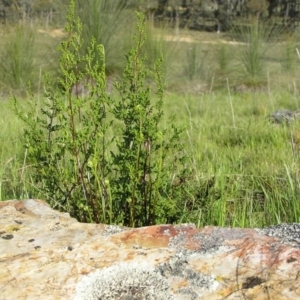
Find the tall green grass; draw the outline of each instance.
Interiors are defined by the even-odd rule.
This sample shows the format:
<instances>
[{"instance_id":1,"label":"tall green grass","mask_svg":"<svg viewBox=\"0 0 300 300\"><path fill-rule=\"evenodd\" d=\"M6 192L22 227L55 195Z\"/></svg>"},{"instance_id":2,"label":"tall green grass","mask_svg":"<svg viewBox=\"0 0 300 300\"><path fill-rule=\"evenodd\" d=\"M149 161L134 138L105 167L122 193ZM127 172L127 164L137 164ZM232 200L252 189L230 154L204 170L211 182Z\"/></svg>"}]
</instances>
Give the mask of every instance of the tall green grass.
<instances>
[{"instance_id":1,"label":"tall green grass","mask_svg":"<svg viewBox=\"0 0 300 300\"><path fill-rule=\"evenodd\" d=\"M184 74L186 74L188 80L192 81L193 80L199 80L204 78L205 74L206 61L208 57L207 53L203 53L201 50L201 44L199 43L191 43L191 44L186 54L186 63L184 67Z\"/></svg>"},{"instance_id":2,"label":"tall green grass","mask_svg":"<svg viewBox=\"0 0 300 300\"><path fill-rule=\"evenodd\" d=\"M100 44L104 46L105 50L105 57L106 73L110 74L121 71L124 67L126 62L125 55L129 50L133 43L132 38L135 22L134 11L127 6L126 1L118 0L111 1L109 0L87 0L81 3L77 3L77 14L82 21L82 37L85 45L83 54L87 54L87 50L92 37L96 39L96 44ZM103 59L96 55L94 61L94 63ZM98 52L94 49L96 54Z\"/></svg>"},{"instance_id":3,"label":"tall green grass","mask_svg":"<svg viewBox=\"0 0 300 300\"><path fill-rule=\"evenodd\" d=\"M250 85L259 85L260 83L265 81L267 69L266 59L273 47L275 42L279 39L282 34L284 29L282 26L268 22L260 21L257 19L252 24L242 25L237 25L233 27L233 34L241 43L236 49L235 53L237 60L236 67L236 71L243 79L246 82Z\"/></svg>"},{"instance_id":4,"label":"tall green grass","mask_svg":"<svg viewBox=\"0 0 300 300\"><path fill-rule=\"evenodd\" d=\"M7 96L10 92L21 95L25 97L27 88L30 86L32 91L37 92L42 90L42 77L45 72L50 72L53 74L57 74L57 69L59 64L57 55L55 50L59 43L59 38L52 37L47 33L42 33L38 31L38 28L30 26L26 24L21 24L7 29L7 31L2 35L2 39L0 43L0 96Z\"/></svg>"},{"instance_id":5,"label":"tall green grass","mask_svg":"<svg viewBox=\"0 0 300 300\"><path fill-rule=\"evenodd\" d=\"M167 35L167 32L170 32L166 24L160 28L155 28L152 23L148 20L145 34L146 38L144 48L142 49L142 53L146 58L145 62L149 68L153 67L157 59L158 58L162 58L162 64L161 66L164 74L164 78L166 86L172 85L174 74L178 73L177 61L179 53L180 44L173 35Z\"/></svg>"},{"instance_id":6,"label":"tall green grass","mask_svg":"<svg viewBox=\"0 0 300 300\"><path fill-rule=\"evenodd\" d=\"M37 82L38 67L36 63L36 45L35 40L36 36L35 31L25 25L21 25L16 27L6 40L0 52L0 82L2 90L11 91L11 90L23 92L26 90L29 82L33 83Z\"/></svg>"},{"instance_id":7,"label":"tall green grass","mask_svg":"<svg viewBox=\"0 0 300 300\"><path fill-rule=\"evenodd\" d=\"M19 141L23 130L21 122L12 113L10 102L1 100L0 121L0 125L1 129L0 134L0 139L1 143L0 150L0 199L2 200L20 198L28 198L29 195L28 188L30 189L29 185L27 186L24 170L24 158L25 154L22 150L22 143Z\"/></svg>"},{"instance_id":8,"label":"tall green grass","mask_svg":"<svg viewBox=\"0 0 300 300\"><path fill-rule=\"evenodd\" d=\"M186 143L193 157L192 163L188 166L194 170L194 177L190 184L191 199L187 200L183 210L181 221L192 221L201 226L209 224L224 226L259 227L282 222L298 222L300 217L299 196L299 140L296 141L298 154L294 157L291 145L291 135L297 134L297 124L291 127L274 125L269 122L267 113L272 110L273 103L269 101L268 96L261 93L254 95L249 94L243 99L236 95L232 96L233 107L236 120L236 129L233 128L231 110L229 102L224 100L222 93L208 95L199 100L195 97L187 97L184 102L182 98L174 95L169 98L170 103L176 103L176 109L181 112L180 120L189 126L186 137ZM252 101L258 96L265 105L265 111L259 114L253 114L253 109L261 104ZM288 97L283 98L288 105L293 105L293 100ZM187 214L187 207L194 207L194 212Z\"/></svg>"}]
</instances>

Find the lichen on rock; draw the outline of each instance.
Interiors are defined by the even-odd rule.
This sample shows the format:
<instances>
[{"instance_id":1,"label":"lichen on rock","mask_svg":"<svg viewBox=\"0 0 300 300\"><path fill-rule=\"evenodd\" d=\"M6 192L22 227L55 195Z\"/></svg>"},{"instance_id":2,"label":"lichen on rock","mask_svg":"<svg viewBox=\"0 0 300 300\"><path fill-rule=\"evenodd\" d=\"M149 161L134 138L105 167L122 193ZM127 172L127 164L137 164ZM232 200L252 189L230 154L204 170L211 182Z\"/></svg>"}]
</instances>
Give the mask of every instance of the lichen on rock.
<instances>
[{"instance_id":1,"label":"lichen on rock","mask_svg":"<svg viewBox=\"0 0 300 300\"><path fill-rule=\"evenodd\" d=\"M165 279L157 270L147 263L122 263L98 270L84 277L78 284L76 288L76 294L73 300L172 300L176 298L171 294L168 283Z\"/></svg>"}]
</instances>

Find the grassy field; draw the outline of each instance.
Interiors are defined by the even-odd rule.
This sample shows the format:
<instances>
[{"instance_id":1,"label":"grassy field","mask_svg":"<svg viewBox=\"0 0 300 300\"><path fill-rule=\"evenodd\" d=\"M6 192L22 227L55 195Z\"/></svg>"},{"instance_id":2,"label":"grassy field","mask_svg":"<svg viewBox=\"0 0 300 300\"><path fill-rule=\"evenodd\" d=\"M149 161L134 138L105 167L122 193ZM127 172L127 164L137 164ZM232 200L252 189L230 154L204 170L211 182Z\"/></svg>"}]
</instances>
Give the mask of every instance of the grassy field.
<instances>
[{"instance_id":1,"label":"grassy field","mask_svg":"<svg viewBox=\"0 0 300 300\"><path fill-rule=\"evenodd\" d=\"M228 33L219 34L195 32L180 30L179 35L175 34L174 30L153 28L149 24L148 37L144 50L151 65L159 53L163 53L165 61L163 65L166 78L166 86L164 98L164 123L174 113L177 117L177 123L186 127L182 140L185 145L185 151L190 157L187 167L191 172L186 192L190 196L181 203L182 214L175 222L193 222L198 226L213 225L247 227L258 227L285 222L300 222L300 189L299 182L300 136L299 124L296 122L290 125L278 125L270 123L268 116L276 109L299 109L299 80L300 60L297 54L298 35L281 35L280 39L265 40L262 34L246 32L245 36ZM30 170L21 140L23 124L12 112L9 97L10 92L24 98L24 80L27 74L16 73L23 77L19 80L8 82L2 79L0 121L0 200L32 198L44 198L31 179ZM41 72L48 70L55 74L57 66L57 55L53 50L64 37L36 29L33 33L35 37L34 42L28 46L35 50L31 75L36 99L42 96ZM6 41L14 42L12 28L9 33L2 33L3 37L0 47L0 52L8 57ZM121 74L112 67L108 70L117 78ZM0 74L3 79L6 74Z\"/></svg>"}]
</instances>

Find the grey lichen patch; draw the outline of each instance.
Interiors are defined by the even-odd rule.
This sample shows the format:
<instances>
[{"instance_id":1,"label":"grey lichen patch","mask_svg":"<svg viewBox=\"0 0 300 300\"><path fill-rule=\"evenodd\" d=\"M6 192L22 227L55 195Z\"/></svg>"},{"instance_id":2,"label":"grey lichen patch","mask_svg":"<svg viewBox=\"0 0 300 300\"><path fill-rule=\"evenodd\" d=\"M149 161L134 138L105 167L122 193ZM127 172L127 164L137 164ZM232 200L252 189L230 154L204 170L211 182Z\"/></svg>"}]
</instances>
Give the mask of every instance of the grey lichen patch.
<instances>
[{"instance_id":1,"label":"grey lichen patch","mask_svg":"<svg viewBox=\"0 0 300 300\"><path fill-rule=\"evenodd\" d=\"M195 234L192 238L192 241L197 243L198 245L199 243L199 251L196 252L210 252L217 251L222 244L222 242L225 240L222 238L222 234L219 234L218 231L214 231L210 234L204 234L200 232ZM168 246L169 247L177 250L181 250L186 249L186 244L190 238L185 231L180 230L178 234L174 237L170 238Z\"/></svg>"},{"instance_id":2,"label":"grey lichen patch","mask_svg":"<svg viewBox=\"0 0 300 300\"><path fill-rule=\"evenodd\" d=\"M168 247L171 248L177 249L178 250L187 248L185 246L185 245L187 241L188 237L186 233L183 231L179 231L179 233L175 236L174 237L169 239L169 242Z\"/></svg>"},{"instance_id":3,"label":"grey lichen patch","mask_svg":"<svg viewBox=\"0 0 300 300\"><path fill-rule=\"evenodd\" d=\"M123 263L99 270L84 277L82 281L77 284L74 300L153 300L171 300L175 299L169 290L169 286L167 282L160 273L148 264L135 262L137 263Z\"/></svg>"},{"instance_id":4,"label":"grey lichen patch","mask_svg":"<svg viewBox=\"0 0 300 300\"><path fill-rule=\"evenodd\" d=\"M164 277L169 278L175 277L185 279L189 284L189 286L183 288L178 291L179 294L189 295L190 299L199 299L202 293L202 291L207 290L212 291L216 289L218 285L219 285L214 276L209 275L196 271L190 267L188 263L189 257L189 251L178 251L174 257L169 260L169 262L161 264L158 268L160 272Z\"/></svg>"},{"instance_id":5,"label":"grey lichen patch","mask_svg":"<svg viewBox=\"0 0 300 300\"><path fill-rule=\"evenodd\" d=\"M277 110L270 115L270 121L277 124L284 124L282 123L290 124L295 121L300 119L300 111L281 110Z\"/></svg>"},{"instance_id":6,"label":"grey lichen patch","mask_svg":"<svg viewBox=\"0 0 300 300\"><path fill-rule=\"evenodd\" d=\"M185 299L194 300L199 299L199 294L195 292L189 288L181 288L179 292L184 298ZM184 297L185 295L187 296L185 297Z\"/></svg>"},{"instance_id":7,"label":"grey lichen patch","mask_svg":"<svg viewBox=\"0 0 300 300\"><path fill-rule=\"evenodd\" d=\"M175 276L182 277L183 273L183 272L186 268L188 261L185 252L187 251L182 251L184 252L177 252L174 257L173 257L166 263L164 263L158 266L158 269L163 276L166 277L170 277Z\"/></svg>"},{"instance_id":8,"label":"grey lichen patch","mask_svg":"<svg viewBox=\"0 0 300 300\"><path fill-rule=\"evenodd\" d=\"M118 233L125 231L130 230L130 228L123 227L115 225L107 225L104 230L101 235L106 236L108 236Z\"/></svg>"},{"instance_id":9,"label":"grey lichen patch","mask_svg":"<svg viewBox=\"0 0 300 300\"><path fill-rule=\"evenodd\" d=\"M261 229L255 229L259 234L268 235L266 236L278 237L282 243L290 245L294 247L300 248L300 224L298 223L293 223L289 224L284 223L272 226Z\"/></svg>"},{"instance_id":10,"label":"grey lichen patch","mask_svg":"<svg viewBox=\"0 0 300 300\"><path fill-rule=\"evenodd\" d=\"M192 240L195 242L199 243L200 248L199 249L200 252L213 252L217 251L222 244L222 243L224 239L219 235L218 235L217 231L214 231L209 235L201 233L198 233L193 236Z\"/></svg>"}]
</instances>

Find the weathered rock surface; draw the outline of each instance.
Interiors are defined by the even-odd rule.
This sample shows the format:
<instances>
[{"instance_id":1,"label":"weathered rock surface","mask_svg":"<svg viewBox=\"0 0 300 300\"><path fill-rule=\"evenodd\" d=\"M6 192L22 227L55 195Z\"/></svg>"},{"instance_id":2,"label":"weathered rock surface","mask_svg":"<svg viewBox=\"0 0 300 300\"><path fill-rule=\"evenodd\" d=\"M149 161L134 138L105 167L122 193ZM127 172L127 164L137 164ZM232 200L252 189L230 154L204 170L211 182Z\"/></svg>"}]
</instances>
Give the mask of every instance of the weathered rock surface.
<instances>
[{"instance_id":1,"label":"weathered rock surface","mask_svg":"<svg viewBox=\"0 0 300 300\"><path fill-rule=\"evenodd\" d=\"M293 121L298 120L300 119L300 111L281 110L277 110L270 115L270 118L271 122L279 124L285 123L287 124L291 124Z\"/></svg>"},{"instance_id":2,"label":"weathered rock surface","mask_svg":"<svg viewBox=\"0 0 300 300\"><path fill-rule=\"evenodd\" d=\"M27 200L21 201L13 200L0 203L0 300L23 299L38 300L57 299L120 299L124 300L157 299L206 299L257 299L300 299L300 228L298 224L282 225L264 229L237 229L214 227L197 228L191 224L154 226L135 229L93 224L82 224L62 213L52 210L45 202L38 200Z\"/></svg>"}]
</instances>

